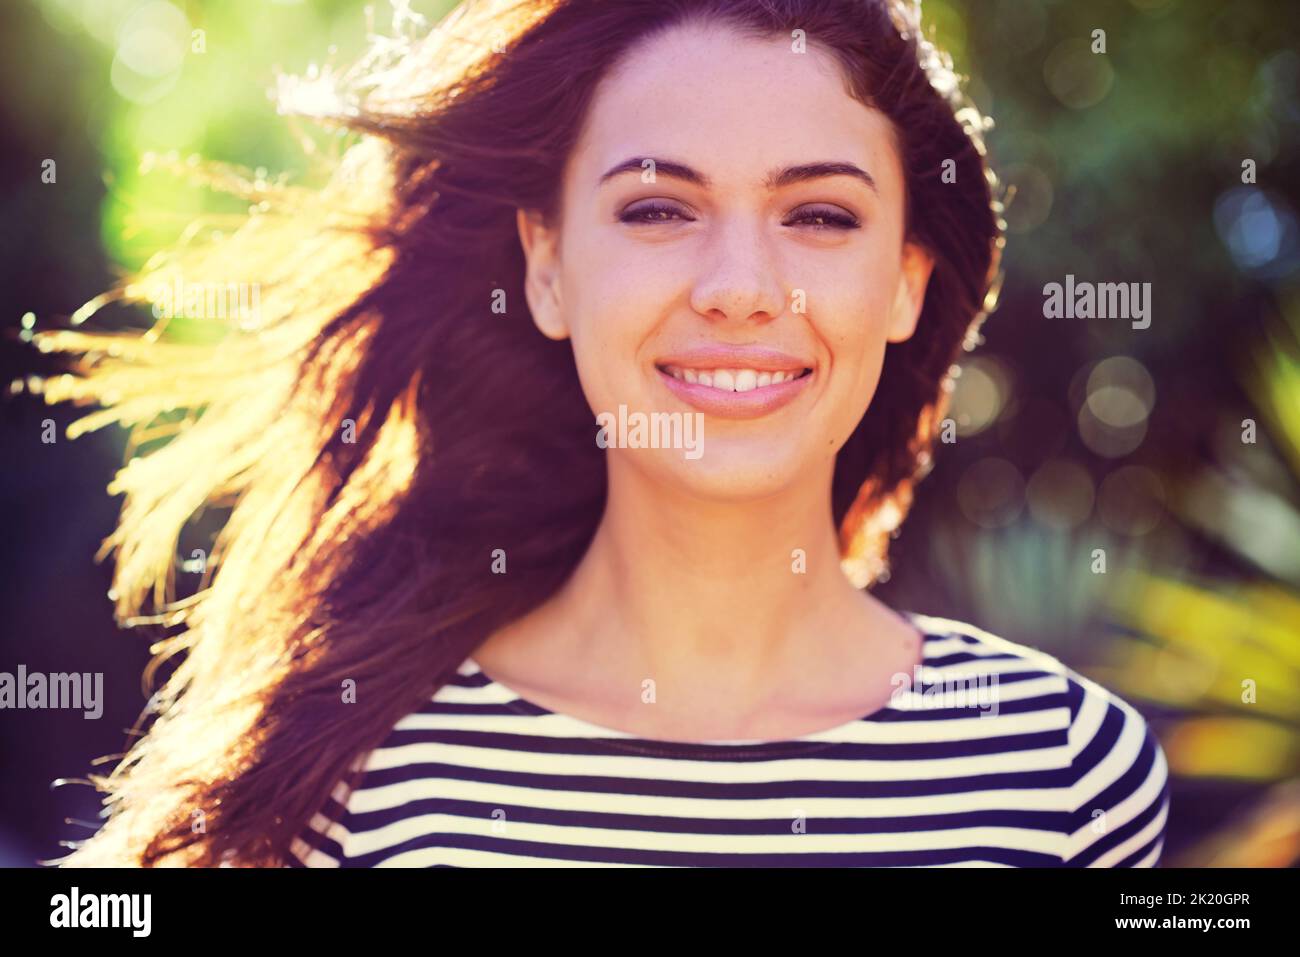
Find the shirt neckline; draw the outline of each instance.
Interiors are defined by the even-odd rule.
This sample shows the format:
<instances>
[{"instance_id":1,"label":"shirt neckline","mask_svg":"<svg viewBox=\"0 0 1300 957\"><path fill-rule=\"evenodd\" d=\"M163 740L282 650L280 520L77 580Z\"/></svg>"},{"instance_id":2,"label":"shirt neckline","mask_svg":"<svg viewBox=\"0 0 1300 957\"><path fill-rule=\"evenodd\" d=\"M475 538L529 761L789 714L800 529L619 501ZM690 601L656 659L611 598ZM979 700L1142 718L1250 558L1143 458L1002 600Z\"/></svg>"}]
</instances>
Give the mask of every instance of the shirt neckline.
<instances>
[{"instance_id":1,"label":"shirt neckline","mask_svg":"<svg viewBox=\"0 0 1300 957\"><path fill-rule=\"evenodd\" d=\"M510 698L504 705L523 715L547 717L579 738L616 751L647 755L694 758L724 757L730 760L780 757L817 751L840 744L844 734L862 723L879 721L900 710L896 694L876 710L833 727L783 740L743 739L726 739L696 742L673 741L641 737L628 732L593 723L569 714L552 710L531 701L489 676L472 656L465 659L473 675L481 676L487 686ZM923 670L929 662L931 642L937 637L925 624L921 614L895 608L896 613L905 618L921 635L921 654L918 666Z\"/></svg>"}]
</instances>

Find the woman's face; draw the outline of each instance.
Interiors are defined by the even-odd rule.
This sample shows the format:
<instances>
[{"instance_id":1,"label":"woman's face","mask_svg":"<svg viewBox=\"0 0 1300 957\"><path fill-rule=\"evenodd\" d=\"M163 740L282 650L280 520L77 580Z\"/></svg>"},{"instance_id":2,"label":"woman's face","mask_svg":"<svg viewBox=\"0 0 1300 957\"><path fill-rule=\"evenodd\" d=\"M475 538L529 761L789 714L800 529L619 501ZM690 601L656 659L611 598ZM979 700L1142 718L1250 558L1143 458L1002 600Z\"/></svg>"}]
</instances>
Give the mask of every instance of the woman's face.
<instances>
[{"instance_id":1,"label":"woman's face","mask_svg":"<svg viewBox=\"0 0 1300 957\"><path fill-rule=\"evenodd\" d=\"M564 170L560 222L548 225L521 211L518 224L528 263L527 298L537 326L550 338L571 338L582 387L595 414L610 413L611 481L622 467L708 498L753 499L807 480L829 485L836 453L856 427L877 389L886 343L908 339L915 327L932 265L927 253L903 241L904 181L888 118L850 96L837 61L811 44L796 53L789 38L750 39L721 26L682 25L635 47L598 87L584 128ZM636 424L636 414L676 413L686 429L703 424L700 448L622 448L618 423Z\"/></svg>"}]
</instances>

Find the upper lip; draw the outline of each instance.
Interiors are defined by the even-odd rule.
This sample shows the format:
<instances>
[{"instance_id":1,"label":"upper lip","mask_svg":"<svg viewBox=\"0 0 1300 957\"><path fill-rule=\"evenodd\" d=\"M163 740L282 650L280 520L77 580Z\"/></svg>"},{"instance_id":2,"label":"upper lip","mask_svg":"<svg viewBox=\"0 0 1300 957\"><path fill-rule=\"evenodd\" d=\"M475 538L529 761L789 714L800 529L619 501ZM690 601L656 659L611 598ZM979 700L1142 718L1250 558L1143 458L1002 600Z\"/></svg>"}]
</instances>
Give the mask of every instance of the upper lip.
<instances>
[{"instance_id":1,"label":"upper lip","mask_svg":"<svg viewBox=\"0 0 1300 957\"><path fill-rule=\"evenodd\" d=\"M655 365L706 370L725 368L736 368L775 372L812 368L812 362L766 347L713 344L671 354L658 360Z\"/></svg>"}]
</instances>

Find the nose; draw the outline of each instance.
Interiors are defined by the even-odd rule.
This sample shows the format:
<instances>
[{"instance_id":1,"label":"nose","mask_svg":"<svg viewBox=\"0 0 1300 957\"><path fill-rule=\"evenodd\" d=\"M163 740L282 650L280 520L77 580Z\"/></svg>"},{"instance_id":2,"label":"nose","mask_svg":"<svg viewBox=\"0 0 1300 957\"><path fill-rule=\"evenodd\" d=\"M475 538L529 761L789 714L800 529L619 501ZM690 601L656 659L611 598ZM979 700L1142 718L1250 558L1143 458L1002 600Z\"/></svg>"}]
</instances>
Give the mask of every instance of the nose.
<instances>
[{"instance_id":1,"label":"nose","mask_svg":"<svg viewBox=\"0 0 1300 957\"><path fill-rule=\"evenodd\" d=\"M714 231L702 256L702 265L692 291L691 306L700 314L715 322L767 322L779 316L785 308L785 291L778 275L778 267L767 239L758 223L747 217L735 216Z\"/></svg>"}]
</instances>

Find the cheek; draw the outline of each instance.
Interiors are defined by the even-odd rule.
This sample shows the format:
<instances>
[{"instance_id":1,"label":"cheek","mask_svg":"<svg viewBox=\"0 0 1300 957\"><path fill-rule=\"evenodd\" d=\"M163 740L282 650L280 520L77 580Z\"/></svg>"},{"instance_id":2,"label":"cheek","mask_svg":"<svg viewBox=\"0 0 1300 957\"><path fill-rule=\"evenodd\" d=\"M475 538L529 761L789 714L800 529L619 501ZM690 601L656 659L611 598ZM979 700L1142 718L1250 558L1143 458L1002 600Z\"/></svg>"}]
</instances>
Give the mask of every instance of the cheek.
<instances>
[{"instance_id":1,"label":"cheek","mask_svg":"<svg viewBox=\"0 0 1300 957\"><path fill-rule=\"evenodd\" d=\"M885 342L897 275L883 269L873 269L869 266L852 266L821 275L815 298L809 297L808 311L810 320L831 351L833 361L852 362L856 356L874 351Z\"/></svg>"},{"instance_id":2,"label":"cheek","mask_svg":"<svg viewBox=\"0 0 1300 957\"><path fill-rule=\"evenodd\" d=\"M688 284L691 261L684 243L676 246L645 244L632 240L620 226L589 225L598 215L594 210L574 216L585 223L564 235L563 278L564 299L574 335L581 334L595 343L621 343L647 337L658 321L677 303Z\"/></svg>"},{"instance_id":3,"label":"cheek","mask_svg":"<svg viewBox=\"0 0 1300 957\"><path fill-rule=\"evenodd\" d=\"M829 354L831 373L828 384L829 407L837 420L856 422L865 411L877 387L886 350L889 313L894 298L885 292L889 287L889 278L879 273L869 274L865 270L837 284L839 291L832 305L813 320L813 326Z\"/></svg>"},{"instance_id":4,"label":"cheek","mask_svg":"<svg viewBox=\"0 0 1300 957\"><path fill-rule=\"evenodd\" d=\"M646 387L644 372L652 360L644 348L673 301L675 268L643 250L634 250L625 243L607 239L570 245L563 278L564 308L579 374L590 403L613 408L619 403L645 402L639 398Z\"/></svg>"}]
</instances>

